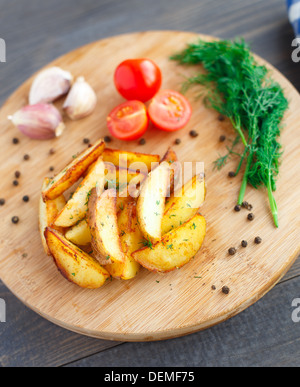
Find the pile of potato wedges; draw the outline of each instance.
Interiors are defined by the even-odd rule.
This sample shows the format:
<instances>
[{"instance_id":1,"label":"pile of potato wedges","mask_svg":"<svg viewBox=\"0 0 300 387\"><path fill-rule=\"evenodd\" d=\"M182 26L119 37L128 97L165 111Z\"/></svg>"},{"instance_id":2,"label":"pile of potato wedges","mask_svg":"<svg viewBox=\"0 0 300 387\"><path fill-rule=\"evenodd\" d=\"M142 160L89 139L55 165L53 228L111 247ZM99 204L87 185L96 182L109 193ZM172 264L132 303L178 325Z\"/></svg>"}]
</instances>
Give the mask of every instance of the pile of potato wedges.
<instances>
[{"instance_id":1,"label":"pile of potato wedges","mask_svg":"<svg viewBox=\"0 0 300 387\"><path fill-rule=\"evenodd\" d=\"M127 280L136 277L142 267L154 272L165 273L180 268L191 260L201 248L206 232L206 220L199 214L199 210L205 199L206 191L204 175L198 174L177 189L181 169L176 153L170 148L162 159L157 155L128 152L106 148L104 140L98 142L73 158L66 168L52 179L45 178L41 193L39 213L40 232L44 248L47 254L53 257L55 263L61 274L69 281L83 288L97 289L113 278Z\"/></svg>"}]
</instances>

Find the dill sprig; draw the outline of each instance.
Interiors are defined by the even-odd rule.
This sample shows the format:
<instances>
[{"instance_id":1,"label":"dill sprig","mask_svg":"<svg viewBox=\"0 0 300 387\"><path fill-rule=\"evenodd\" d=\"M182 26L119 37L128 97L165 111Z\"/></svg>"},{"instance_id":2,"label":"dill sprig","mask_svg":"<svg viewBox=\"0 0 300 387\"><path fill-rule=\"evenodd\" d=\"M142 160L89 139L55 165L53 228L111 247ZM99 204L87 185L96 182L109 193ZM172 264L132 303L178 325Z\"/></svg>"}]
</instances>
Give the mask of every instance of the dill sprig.
<instances>
[{"instance_id":1,"label":"dill sprig","mask_svg":"<svg viewBox=\"0 0 300 387\"><path fill-rule=\"evenodd\" d=\"M263 185L267 188L271 209L276 227L278 227L278 218L277 207L273 192L276 190L276 181L279 171L281 152L281 146L278 140L281 132L280 124L284 114L288 107L288 103L280 85L272 80L266 67L258 65L250 51L249 47L243 40L227 41L218 41L208 42L200 40L194 44L188 45L187 49L171 58L185 64L202 64L205 71L187 80L182 89L187 90L191 85L198 84L206 87L206 99L211 107L230 119L235 130L244 145L244 149L236 173L239 173L244 161L246 165L238 200L238 204L242 204L248 183L256 189ZM214 165L219 169L223 167L233 151L228 147L228 154L219 158Z\"/></svg>"}]
</instances>

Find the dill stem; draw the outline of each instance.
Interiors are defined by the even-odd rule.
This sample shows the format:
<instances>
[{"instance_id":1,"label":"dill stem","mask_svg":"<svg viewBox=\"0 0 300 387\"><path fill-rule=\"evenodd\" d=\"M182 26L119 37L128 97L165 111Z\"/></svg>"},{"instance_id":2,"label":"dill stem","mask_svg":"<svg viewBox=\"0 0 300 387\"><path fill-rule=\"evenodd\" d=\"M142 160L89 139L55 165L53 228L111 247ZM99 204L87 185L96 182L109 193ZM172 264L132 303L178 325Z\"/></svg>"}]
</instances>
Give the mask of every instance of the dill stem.
<instances>
[{"instance_id":1,"label":"dill stem","mask_svg":"<svg viewBox=\"0 0 300 387\"><path fill-rule=\"evenodd\" d=\"M242 205L245 195L248 182L248 174L252 163L253 157L253 151L251 148L250 153L247 162L246 168L242 182L238 199L238 205Z\"/></svg>"},{"instance_id":2,"label":"dill stem","mask_svg":"<svg viewBox=\"0 0 300 387\"><path fill-rule=\"evenodd\" d=\"M272 188L271 179L271 175L269 172L269 177L267 186L269 199L271 209L274 221L275 226L278 228L279 228L278 211L277 205L274 197Z\"/></svg>"}]
</instances>

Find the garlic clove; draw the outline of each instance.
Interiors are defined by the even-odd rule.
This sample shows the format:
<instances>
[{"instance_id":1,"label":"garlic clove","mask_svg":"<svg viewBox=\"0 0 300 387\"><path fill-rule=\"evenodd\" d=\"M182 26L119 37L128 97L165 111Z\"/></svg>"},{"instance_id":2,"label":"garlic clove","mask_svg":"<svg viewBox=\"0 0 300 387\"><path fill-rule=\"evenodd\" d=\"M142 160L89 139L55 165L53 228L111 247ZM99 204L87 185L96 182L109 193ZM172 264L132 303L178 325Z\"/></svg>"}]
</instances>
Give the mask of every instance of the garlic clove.
<instances>
[{"instance_id":1,"label":"garlic clove","mask_svg":"<svg viewBox=\"0 0 300 387\"><path fill-rule=\"evenodd\" d=\"M34 105L29 105L23 108L18 111L13 115L8 117L17 128L25 135L33 139L40 140L48 140L53 138L58 137L62 134L65 128L61 115L54 105L50 104L38 104Z\"/></svg>"},{"instance_id":2,"label":"garlic clove","mask_svg":"<svg viewBox=\"0 0 300 387\"><path fill-rule=\"evenodd\" d=\"M97 97L95 92L89 84L85 80L83 77L79 77L73 85L71 89L65 102L63 107L69 117L73 120L78 120L83 118L91 114L94 110L96 106L97 102Z\"/></svg>"},{"instance_id":3,"label":"garlic clove","mask_svg":"<svg viewBox=\"0 0 300 387\"><path fill-rule=\"evenodd\" d=\"M54 101L60 97L68 93L71 87L73 81L73 77L70 72L65 71L58 67L51 67L41 72L35 79L31 87L29 95L29 104L34 105L40 103L50 103Z\"/></svg>"}]
</instances>

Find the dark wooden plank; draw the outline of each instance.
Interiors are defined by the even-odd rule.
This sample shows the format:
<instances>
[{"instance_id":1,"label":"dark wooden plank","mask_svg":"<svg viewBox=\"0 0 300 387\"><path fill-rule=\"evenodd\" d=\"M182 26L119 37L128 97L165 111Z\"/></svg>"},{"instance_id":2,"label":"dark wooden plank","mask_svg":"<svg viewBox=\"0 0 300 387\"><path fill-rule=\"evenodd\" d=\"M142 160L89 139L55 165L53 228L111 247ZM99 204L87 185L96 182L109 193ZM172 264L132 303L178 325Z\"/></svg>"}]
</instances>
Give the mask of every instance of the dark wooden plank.
<instances>
[{"instance_id":1,"label":"dark wooden plank","mask_svg":"<svg viewBox=\"0 0 300 387\"><path fill-rule=\"evenodd\" d=\"M182 0L151 0L151 6L147 0L128 0L124 1L110 0L49 0L45 3L38 0L0 0L0 38L5 38L7 45L7 64L0 63L0 104L24 81L34 72L55 58L77 47L105 37L140 30L169 29L193 31L228 38L244 36L251 45L253 50L277 67L300 91L300 80L296 66L291 60L293 32L288 22L284 0L254 0L250 2L232 0L208 2L203 0L186 0L183 7ZM194 364L233 364L238 353L240 361L247 365L259 364L260 359L257 351L261 350L265 357L264 363L274 364L291 364L291 360L299 353L295 349L299 339L298 325L290 327L289 315L283 314L290 306L290 297L297 297L297 278L300 274L300 260L298 260L280 284L258 304L234 319L210 330L199 334L165 343L139 344L126 344L105 352L108 365L122 365L127 349L137 358L148 359L150 365L153 355L150 350L155 350L156 357L163 361L166 353L166 362L172 360L168 351L172 350L176 365L186 365L188 359ZM0 325L0 338L2 345L0 364L4 366L13 365L62 365L107 349L117 344L82 337L64 330L46 321L25 307L1 284L0 289L0 298L4 298L7 304L8 314L7 323ZM286 341L276 336L276 326L282 335L287 328ZM272 307L281 320L277 321L272 314ZM254 344L241 334L249 335L253 340ZM268 329L274 333L274 337L265 333ZM207 355L209 360L203 359L202 350ZM96 59L101 67L101 57ZM264 308L270 312L265 317ZM276 338L278 341L278 352L276 352ZM188 354L194 354L195 360ZM193 339L198 344L193 346ZM97 355L90 364L97 360ZM269 345L272 349L267 353ZM233 353L235 346L238 350Z\"/></svg>"},{"instance_id":2,"label":"dark wooden plank","mask_svg":"<svg viewBox=\"0 0 300 387\"><path fill-rule=\"evenodd\" d=\"M179 339L153 343L128 343L97 354L69 365L69 367L91 367L98 366L109 367L113 366L120 367L204 367L300 367L300 323L292 322L292 300L299 297L299 279L294 279L278 286L254 306L248 309L243 313L222 324L205 331Z\"/></svg>"},{"instance_id":3,"label":"dark wooden plank","mask_svg":"<svg viewBox=\"0 0 300 387\"><path fill-rule=\"evenodd\" d=\"M65 330L50 323L26 307L19 301L4 286L0 281L0 299L4 300L6 304L6 323L0 323L0 340L1 344L0 359L0 367L36 367L59 366L109 348L117 345L120 343L101 340L97 340L79 335Z\"/></svg>"}]
</instances>

